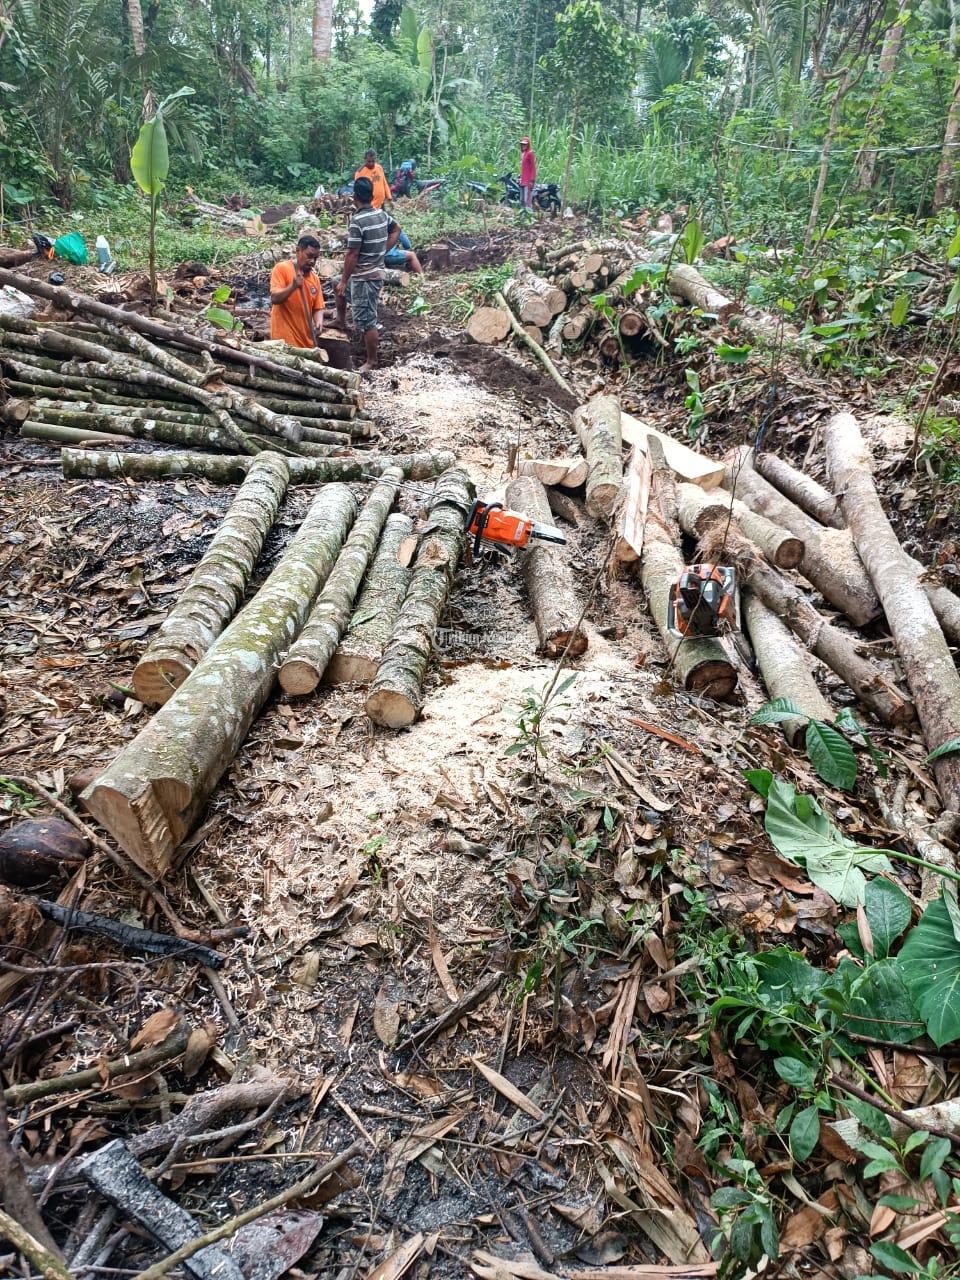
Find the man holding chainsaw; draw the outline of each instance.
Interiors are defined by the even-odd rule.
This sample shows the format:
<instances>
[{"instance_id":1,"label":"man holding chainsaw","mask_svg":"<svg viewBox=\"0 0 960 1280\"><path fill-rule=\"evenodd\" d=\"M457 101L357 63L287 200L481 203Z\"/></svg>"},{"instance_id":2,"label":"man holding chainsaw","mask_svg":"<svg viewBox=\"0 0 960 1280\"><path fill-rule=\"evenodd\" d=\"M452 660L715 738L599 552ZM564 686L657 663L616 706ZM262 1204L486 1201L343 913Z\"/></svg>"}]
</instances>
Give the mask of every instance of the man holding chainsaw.
<instances>
[{"instance_id":1,"label":"man holding chainsaw","mask_svg":"<svg viewBox=\"0 0 960 1280\"><path fill-rule=\"evenodd\" d=\"M302 348L314 348L317 344L316 338L322 331L324 303L321 283L313 269L320 255L321 247L319 241L311 235L304 235L298 240L294 259L279 262L272 270L270 280L271 317L270 330L272 339L280 339L292 346Z\"/></svg>"}]
</instances>

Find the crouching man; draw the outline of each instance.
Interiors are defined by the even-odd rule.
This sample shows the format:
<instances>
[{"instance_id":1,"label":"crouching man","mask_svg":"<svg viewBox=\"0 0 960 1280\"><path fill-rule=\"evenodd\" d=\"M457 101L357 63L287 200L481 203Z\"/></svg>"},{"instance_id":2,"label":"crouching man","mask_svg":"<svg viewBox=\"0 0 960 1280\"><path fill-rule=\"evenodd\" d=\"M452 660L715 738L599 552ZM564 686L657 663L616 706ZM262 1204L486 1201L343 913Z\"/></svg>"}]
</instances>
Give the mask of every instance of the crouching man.
<instances>
[{"instance_id":1,"label":"crouching man","mask_svg":"<svg viewBox=\"0 0 960 1280\"><path fill-rule=\"evenodd\" d=\"M366 360L361 367L361 374L377 368L379 347L378 308L385 254L399 241L400 226L382 210L372 207L373 187L369 179L360 176L354 183L354 212L348 227L347 247L342 274L336 288L337 318L339 325L344 326L348 289L354 328L364 336Z\"/></svg>"}]
</instances>

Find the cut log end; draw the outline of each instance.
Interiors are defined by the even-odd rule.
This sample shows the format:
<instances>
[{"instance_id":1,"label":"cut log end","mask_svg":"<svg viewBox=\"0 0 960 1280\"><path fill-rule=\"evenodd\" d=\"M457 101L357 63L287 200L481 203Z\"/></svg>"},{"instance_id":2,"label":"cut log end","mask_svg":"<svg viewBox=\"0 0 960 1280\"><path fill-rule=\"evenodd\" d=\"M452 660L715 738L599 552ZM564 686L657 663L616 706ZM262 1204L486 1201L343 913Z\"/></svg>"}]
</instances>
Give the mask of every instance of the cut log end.
<instances>
[{"instance_id":1,"label":"cut log end","mask_svg":"<svg viewBox=\"0 0 960 1280\"><path fill-rule=\"evenodd\" d=\"M346 653L338 650L328 665L324 675L324 683L332 685L346 684L369 685L375 677L382 651L372 652L367 656L356 652Z\"/></svg>"},{"instance_id":2,"label":"cut log end","mask_svg":"<svg viewBox=\"0 0 960 1280\"><path fill-rule=\"evenodd\" d=\"M303 659L296 658L283 662L279 672L279 682L284 692L288 694L301 696L312 693L318 686L320 679L320 674L312 663Z\"/></svg>"},{"instance_id":3,"label":"cut log end","mask_svg":"<svg viewBox=\"0 0 960 1280\"><path fill-rule=\"evenodd\" d=\"M134 672L132 682L137 698L148 707L162 706L183 682L192 670L192 666L173 657L165 656L159 656L141 659Z\"/></svg>"},{"instance_id":4,"label":"cut log end","mask_svg":"<svg viewBox=\"0 0 960 1280\"><path fill-rule=\"evenodd\" d=\"M737 674L731 663L715 659L707 659L690 667L685 676L684 687L688 691L717 700L723 700L732 695L737 686Z\"/></svg>"},{"instance_id":5,"label":"cut log end","mask_svg":"<svg viewBox=\"0 0 960 1280\"><path fill-rule=\"evenodd\" d=\"M557 658L565 652L572 657L580 656L585 653L588 647L588 640L586 635L578 631L570 644L571 630L564 630L555 632L546 637L541 647L542 654L551 658Z\"/></svg>"},{"instance_id":6,"label":"cut log end","mask_svg":"<svg viewBox=\"0 0 960 1280\"><path fill-rule=\"evenodd\" d=\"M373 722L384 727L395 729L409 727L416 721L419 709L406 695L394 689L381 688L372 692L368 697L365 704L366 713Z\"/></svg>"},{"instance_id":7,"label":"cut log end","mask_svg":"<svg viewBox=\"0 0 960 1280\"><path fill-rule=\"evenodd\" d=\"M492 307L479 307L471 316L466 328L466 332L475 342L485 345L493 344L505 339L510 330L510 324L507 316L500 308Z\"/></svg>"}]
</instances>

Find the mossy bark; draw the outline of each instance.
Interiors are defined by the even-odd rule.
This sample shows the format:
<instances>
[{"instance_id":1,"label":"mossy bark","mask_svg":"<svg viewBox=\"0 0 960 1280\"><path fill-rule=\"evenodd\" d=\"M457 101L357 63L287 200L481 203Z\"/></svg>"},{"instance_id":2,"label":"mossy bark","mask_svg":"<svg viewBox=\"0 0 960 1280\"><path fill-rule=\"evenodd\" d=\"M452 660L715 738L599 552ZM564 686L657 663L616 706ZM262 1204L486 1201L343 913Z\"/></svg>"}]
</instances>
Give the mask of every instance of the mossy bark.
<instances>
[{"instance_id":1,"label":"mossy bark","mask_svg":"<svg viewBox=\"0 0 960 1280\"><path fill-rule=\"evenodd\" d=\"M148 706L160 706L172 696L228 624L241 603L268 532L273 526L287 487L289 472L286 461L275 453L263 452L255 459L213 539L170 612L153 637L133 672L133 685L138 698Z\"/></svg>"},{"instance_id":2,"label":"mossy bark","mask_svg":"<svg viewBox=\"0 0 960 1280\"><path fill-rule=\"evenodd\" d=\"M215 455L187 452L139 454L88 451L66 448L61 455L64 478L112 479L122 477L143 480L195 475L223 484L241 483L254 459L243 455ZM399 467L406 478L420 480L437 476L451 466L454 460L452 454L423 454L389 456L366 454L324 458L293 458L289 460L290 482L296 484L314 484L337 480L348 481L376 479L391 467Z\"/></svg>"},{"instance_id":3,"label":"mossy bark","mask_svg":"<svg viewBox=\"0 0 960 1280\"><path fill-rule=\"evenodd\" d=\"M411 725L419 714L423 700L422 687L438 624L463 548L465 523L472 502L473 486L463 471L455 469L444 473L438 480L408 588L365 704L368 716L377 724L395 728Z\"/></svg>"},{"instance_id":4,"label":"mossy bark","mask_svg":"<svg viewBox=\"0 0 960 1280\"><path fill-rule=\"evenodd\" d=\"M41 411L38 419L29 419L20 430L23 436L31 433L23 428L44 424L55 427L76 428L90 437L92 433L104 433L117 438L125 437L190 448L205 448L232 454L237 448L236 440L220 426L142 417L133 418L114 415L48 411ZM58 438L48 434L46 438Z\"/></svg>"},{"instance_id":5,"label":"mossy bark","mask_svg":"<svg viewBox=\"0 0 960 1280\"><path fill-rule=\"evenodd\" d=\"M285 692L300 695L312 692L318 685L349 623L354 601L362 579L374 555L382 531L403 479L402 471L395 468L386 471L369 495L299 637L288 653L279 672L280 683Z\"/></svg>"},{"instance_id":6,"label":"mossy bark","mask_svg":"<svg viewBox=\"0 0 960 1280\"><path fill-rule=\"evenodd\" d=\"M334 564L356 513L356 503L347 486L335 484L323 487L283 557L259 591L220 636L166 704L83 793L81 801L144 871L159 879L169 870L176 852L270 694L279 661L304 624L315 599Z\"/></svg>"}]
</instances>

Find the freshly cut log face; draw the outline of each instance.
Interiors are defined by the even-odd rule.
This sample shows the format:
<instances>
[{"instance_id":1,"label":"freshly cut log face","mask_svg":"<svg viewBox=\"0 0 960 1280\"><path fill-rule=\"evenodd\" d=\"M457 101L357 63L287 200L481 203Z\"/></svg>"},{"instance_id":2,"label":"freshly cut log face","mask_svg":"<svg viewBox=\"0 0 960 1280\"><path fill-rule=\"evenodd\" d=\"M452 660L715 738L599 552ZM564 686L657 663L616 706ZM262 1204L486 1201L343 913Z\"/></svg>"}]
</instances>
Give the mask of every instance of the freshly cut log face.
<instances>
[{"instance_id":1,"label":"freshly cut log face","mask_svg":"<svg viewBox=\"0 0 960 1280\"><path fill-rule=\"evenodd\" d=\"M488 345L501 341L506 338L510 330L509 319L501 309L496 307L479 307L474 311L467 324L466 331L471 338L478 343Z\"/></svg>"},{"instance_id":2,"label":"freshly cut log face","mask_svg":"<svg viewBox=\"0 0 960 1280\"><path fill-rule=\"evenodd\" d=\"M455 469L445 473L438 479L407 592L366 700L366 713L375 723L392 728L406 727L414 722L422 706L422 688L437 626L462 552L465 521L471 507L473 487L463 471Z\"/></svg>"},{"instance_id":3,"label":"freshly cut log face","mask_svg":"<svg viewBox=\"0 0 960 1280\"><path fill-rule=\"evenodd\" d=\"M286 461L276 453L262 452L254 460L214 539L190 578L182 594L158 630L134 670L133 685L138 698L149 707L165 704L233 617L242 600L267 534L272 527L287 487L289 472Z\"/></svg>"},{"instance_id":4,"label":"freshly cut log face","mask_svg":"<svg viewBox=\"0 0 960 1280\"><path fill-rule=\"evenodd\" d=\"M403 513L394 513L388 517L376 556L370 568L347 632L326 669L325 680L331 684L348 683L369 684L375 676L409 584L412 570L401 555L401 546L412 535L413 521Z\"/></svg>"},{"instance_id":5,"label":"freshly cut log face","mask_svg":"<svg viewBox=\"0 0 960 1280\"><path fill-rule=\"evenodd\" d=\"M534 476L543 486L552 487L558 485L567 488L577 488L586 482L588 468L586 459L582 457L572 458L532 459L521 460L517 470L521 476Z\"/></svg>"},{"instance_id":6,"label":"freshly cut log face","mask_svg":"<svg viewBox=\"0 0 960 1280\"><path fill-rule=\"evenodd\" d=\"M280 669L280 683L285 692L300 695L310 693L316 688L348 625L354 600L361 581L373 556L385 522L403 479L402 471L394 469L385 472L368 497L298 639L290 649Z\"/></svg>"},{"instance_id":7,"label":"freshly cut log face","mask_svg":"<svg viewBox=\"0 0 960 1280\"><path fill-rule=\"evenodd\" d=\"M280 658L298 634L339 553L356 513L357 505L347 486L336 484L323 487L283 557L260 590L219 637L176 692L98 778L82 794L81 801L144 871L158 879L170 868L174 855L270 694Z\"/></svg>"},{"instance_id":8,"label":"freshly cut log face","mask_svg":"<svg viewBox=\"0 0 960 1280\"><path fill-rule=\"evenodd\" d=\"M550 657L556 657L565 652L576 657L587 650L588 638L578 625L582 610L577 600L565 546L533 543L519 554L523 577L532 606L538 633L540 651ZM506 494L508 507L523 514L539 524L553 527L554 523L544 485L532 475L510 481Z\"/></svg>"},{"instance_id":9,"label":"freshly cut log face","mask_svg":"<svg viewBox=\"0 0 960 1280\"><path fill-rule=\"evenodd\" d=\"M623 468L620 406L616 398L611 396L597 396L574 411L574 424L580 437L586 457L587 468L586 487L586 505L588 512L596 517L609 518L615 508L623 482Z\"/></svg>"},{"instance_id":10,"label":"freshly cut log face","mask_svg":"<svg viewBox=\"0 0 960 1280\"><path fill-rule=\"evenodd\" d=\"M835 713L821 693L811 673L810 655L798 642L782 621L755 596L748 591L744 597L744 615L751 642L764 683L771 699L786 698L793 702L803 715L783 722L781 728L788 742L794 747L800 742L811 719L831 723Z\"/></svg>"},{"instance_id":11,"label":"freshly cut log face","mask_svg":"<svg viewBox=\"0 0 960 1280\"><path fill-rule=\"evenodd\" d=\"M507 280L503 287L503 294L522 324L532 324L542 329L548 327L554 314L546 303L530 285L527 281L518 276Z\"/></svg>"}]
</instances>

